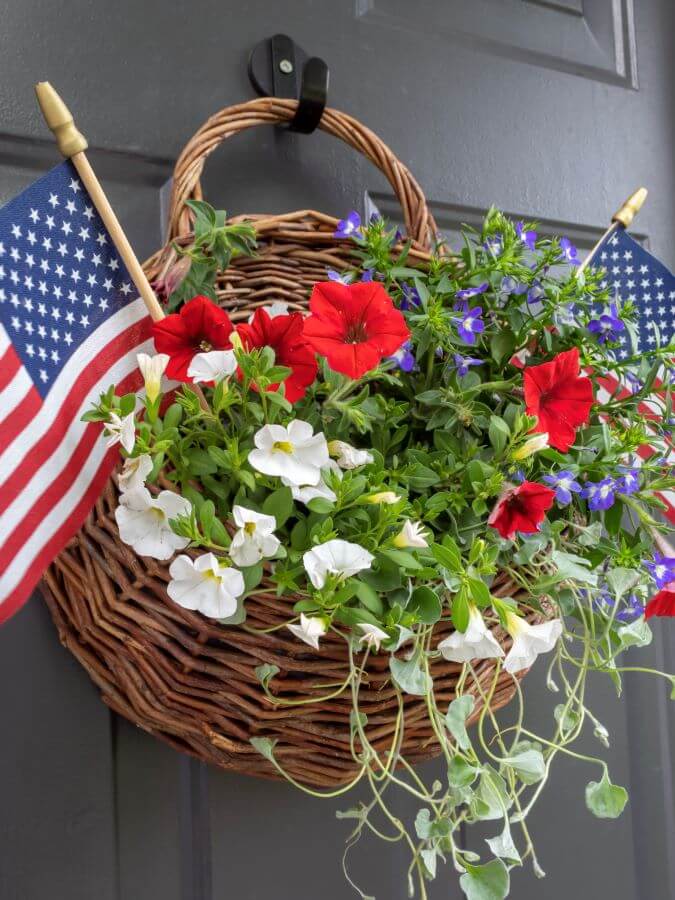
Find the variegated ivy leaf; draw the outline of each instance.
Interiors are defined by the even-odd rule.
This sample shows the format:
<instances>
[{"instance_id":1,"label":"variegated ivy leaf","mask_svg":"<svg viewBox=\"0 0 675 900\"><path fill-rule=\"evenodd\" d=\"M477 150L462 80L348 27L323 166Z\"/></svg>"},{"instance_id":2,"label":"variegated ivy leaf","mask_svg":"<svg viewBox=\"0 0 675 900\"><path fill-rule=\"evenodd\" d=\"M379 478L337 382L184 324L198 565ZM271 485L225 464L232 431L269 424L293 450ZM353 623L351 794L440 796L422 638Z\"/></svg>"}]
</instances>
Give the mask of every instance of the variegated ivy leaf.
<instances>
[{"instance_id":1,"label":"variegated ivy leaf","mask_svg":"<svg viewBox=\"0 0 675 900\"><path fill-rule=\"evenodd\" d=\"M588 808L596 817L613 819L618 817L622 812L628 800L628 793L623 787L611 784L606 769L600 782L591 782L587 785L585 793L586 804Z\"/></svg>"},{"instance_id":2,"label":"variegated ivy leaf","mask_svg":"<svg viewBox=\"0 0 675 900\"><path fill-rule=\"evenodd\" d=\"M508 896L510 884L509 872L504 863L498 858L486 864L479 866L467 865L465 874L460 877L460 886L468 900L503 900Z\"/></svg>"},{"instance_id":3,"label":"variegated ivy leaf","mask_svg":"<svg viewBox=\"0 0 675 900\"><path fill-rule=\"evenodd\" d=\"M400 660L392 655L390 658L390 670L397 685L406 693L418 696L425 696L430 689L430 680L427 675L420 666L418 660L414 657L409 660Z\"/></svg>"},{"instance_id":4,"label":"variegated ivy leaf","mask_svg":"<svg viewBox=\"0 0 675 900\"><path fill-rule=\"evenodd\" d=\"M517 865L521 865L521 858L513 840L508 822L505 822L503 831L495 837L490 839L485 840L494 855Z\"/></svg>"},{"instance_id":5,"label":"variegated ivy leaf","mask_svg":"<svg viewBox=\"0 0 675 900\"><path fill-rule=\"evenodd\" d=\"M461 749L466 750L471 747L471 742L466 729L466 721L470 716L474 708L475 700L471 695L467 694L457 698L450 703L445 719L446 726L454 738Z\"/></svg>"}]
</instances>

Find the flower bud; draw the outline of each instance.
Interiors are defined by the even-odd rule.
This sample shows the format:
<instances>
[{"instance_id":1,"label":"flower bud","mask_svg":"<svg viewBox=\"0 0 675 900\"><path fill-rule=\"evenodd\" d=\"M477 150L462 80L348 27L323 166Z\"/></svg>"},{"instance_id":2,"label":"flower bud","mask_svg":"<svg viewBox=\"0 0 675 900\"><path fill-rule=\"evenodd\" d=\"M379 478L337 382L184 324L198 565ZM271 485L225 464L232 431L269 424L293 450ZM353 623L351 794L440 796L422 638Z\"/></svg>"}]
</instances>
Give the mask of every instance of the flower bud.
<instances>
[{"instance_id":1,"label":"flower bud","mask_svg":"<svg viewBox=\"0 0 675 900\"><path fill-rule=\"evenodd\" d=\"M402 498L392 491L386 491L373 494L365 498L366 502L373 504L395 504Z\"/></svg>"},{"instance_id":2,"label":"flower bud","mask_svg":"<svg viewBox=\"0 0 675 900\"><path fill-rule=\"evenodd\" d=\"M520 461L529 457L539 451L545 449L549 446L548 433L540 433L532 436L525 441L520 447L513 451L512 456L513 460Z\"/></svg>"},{"instance_id":3,"label":"flower bud","mask_svg":"<svg viewBox=\"0 0 675 900\"><path fill-rule=\"evenodd\" d=\"M138 366L144 378L146 395L150 403L154 403L159 395L161 387L161 379L171 358L166 354L157 354L153 356L143 353L138 353L137 358Z\"/></svg>"}]
</instances>

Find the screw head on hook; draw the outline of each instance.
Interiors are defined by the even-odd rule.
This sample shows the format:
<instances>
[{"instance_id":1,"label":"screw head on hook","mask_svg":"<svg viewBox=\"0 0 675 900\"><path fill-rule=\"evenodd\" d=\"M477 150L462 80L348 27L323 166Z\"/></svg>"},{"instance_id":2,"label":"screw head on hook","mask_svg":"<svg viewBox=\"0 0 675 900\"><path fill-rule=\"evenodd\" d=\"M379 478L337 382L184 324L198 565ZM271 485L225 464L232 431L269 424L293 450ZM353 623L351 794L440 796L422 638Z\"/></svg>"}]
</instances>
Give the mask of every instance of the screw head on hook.
<instances>
[{"instance_id":1,"label":"screw head on hook","mask_svg":"<svg viewBox=\"0 0 675 900\"><path fill-rule=\"evenodd\" d=\"M288 59L283 58L279 62L279 68L282 73L287 74L291 74L294 69L293 63Z\"/></svg>"}]
</instances>

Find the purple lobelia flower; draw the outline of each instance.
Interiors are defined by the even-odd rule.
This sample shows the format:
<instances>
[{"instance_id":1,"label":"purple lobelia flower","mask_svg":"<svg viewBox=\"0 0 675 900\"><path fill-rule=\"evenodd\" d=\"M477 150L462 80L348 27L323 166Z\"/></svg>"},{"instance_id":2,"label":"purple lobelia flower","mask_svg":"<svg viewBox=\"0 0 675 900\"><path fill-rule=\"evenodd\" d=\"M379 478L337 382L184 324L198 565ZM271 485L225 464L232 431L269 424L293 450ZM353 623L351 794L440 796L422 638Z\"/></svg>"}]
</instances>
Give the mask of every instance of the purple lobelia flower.
<instances>
[{"instance_id":1,"label":"purple lobelia flower","mask_svg":"<svg viewBox=\"0 0 675 900\"><path fill-rule=\"evenodd\" d=\"M484 245L485 249L489 251L495 257L500 255L503 250L503 237L499 232L486 238Z\"/></svg>"},{"instance_id":2,"label":"purple lobelia flower","mask_svg":"<svg viewBox=\"0 0 675 900\"><path fill-rule=\"evenodd\" d=\"M577 308L575 303L572 302L564 304L555 310L553 316L554 322L559 325L571 326L572 327L578 325L576 317Z\"/></svg>"},{"instance_id":3,"label":"purple lobelia flower","mask_svg":"<svg viewBox=\"0 0 675 900\"><path fill-rule=\"evenodd\" d=\"M625 495L630 495L636 492L640 489L639 478L639 469L633 468L619 467L619 476L616 480L616 489L617 493Z\"/></svg>"},{"instance_id":4,"label":"purple lobelia flower","mask_svg":"<svg viewBox=\"0 0 675 900\"><path fill-rule=\"evenodd\" d=\"M479 285L463 289L456 292L456 299L460 301L482 294L490 287L489 282L484 282ZM456 308L458 308L456 304Z\"/></svg>"},{"instance_id":5,"label":"purple lobelia flower","mask_svg":"<svg viewBox=\"0 0 675 900\"><path fill-rule=\"evenodd\" d=\"M518 281L512 276L504 276L501 281L500 290L501 292L509 295L514 294L519 295L523 293L527 290L527 285Z\"/></svg>"},{"instance_id":6,"label":"purple lobelia flower","mask_svg":"<svg viewBox=\"0 0 675 900\"><path fill-rule=\"evenodd\" d=\"M412 351L412 342L407 340L397 352L388 358L394 362L398 368L405 372L411 372L415 368L416 362L415 356Z\"/></svg>"},{"instance_id":7,"label":"purple lobelia flower","mask_svg":"<svg viewBox=\"0 0 675 900\"><path fill-rule=\"evenodd\" d=\"M620 608L616 613L614 617L616 621L625 624L632 622L644 614L644 606L635 593L631 593L624 601ZM606 590L602 590L593 601L593 607L598 611L610 617L616 604L615 598Z\"/></svg>"},{"instance_id":8,"label":"purple lobelia flower","mask_svg":"<svg viewBox=\"0 0 675 900\"><path fill-rule=\"evenodd\" d=\"M530 251L534 251L536 247L537 231L525 229L524 222L520 221L515 225L517 236Z\"/></svg>"},{"instance_id":9,"label":"purple lobelia flower","mask_svg":"<svg viewBox=\"0 0 675 900\"><path fill-rule=\"evenodd\" d=\"M421 299L417 288L413 285L404 282L402 289L403 296L400 302L400 309L406 311L421 306Z\"/></svg>"},{"instance_id":10,"label":"purple lobelia flower","mask_svg":"<svg viewBox=\"0 0 675 900\"><path fill-rule=\"evenodd\" d=\"M341 283L346 285L351 283L353 279L353 275L349 272L345 272L341 273L337 271L332 269L327 269L327 278L331 281Z\"/></svg>"},{"instance_id":11,"label":"purple lobelia flower","mask_svg":"<svg viewBox=\"0 0 675 900\"><path fill-rule=\"evenodd\" d=\"M404 234L401 228L397 228L394 235L394 243L398 243L404 240Z\"/></svg>"},{"instance_id":12,"label":"purple lobelia flower","mask_svg":"<svg viewBox=\"0 0 675 900\"><path fill-rule=\"evenodd\" d=\"M463 377L467 375L471 366L478 366L483 364L483 360L475 358L464 357L456 353L454 355L454 363L457 374L459 377Z\"/></svg>"},{"instance_id":13,"label":"purple lobelia flower","mask_svg":"<svg viewBox=\"0 0 675 900\"><path fill-rule=\"evenodd\" d=\"M652 560L643 561L643 565L649 572L656 584L657 588L662 589L668 584L675 581L675 557L667 557L655 550Z\"/></svg>"},{"instance_id":14,"label":"purple lobelia flower","mask_svg":"<svg viewBox=\"0 0 675 900\"><path fill-rule=\"evenodd\" d=\"M374 277L374 268L365 269L361 277L361 282L368 283L373 281Z\"/></svg>"},{"instance_id":15,"label":"purple lobelia flower","mask_svg":"<svg viewBox=\"0 0 675 900\"><path fill-rule=\"evenodd\" d=\"M360 237L361 218L358 212L352 210L345 219L339 221L333 237L340 238Z\"/></svg>"},{"instance_id":16,"label":"purple lobelia flower","mask_svg":"<svg viewBox=\"0 0 675 900\"><path fill-rule=\"evenodd\" d=\"M567 506L571 502L573 493L581 493L582 487L571 472L567 470L562 470L557 473L543 476L542 480L555 490L557 502L562 506Z\"/></svg>"},{"instance_id":17,"label":"purple lobelia flower","mask_svg":"<svg viewBox=\"0 0 675 900\"><path fill-rule=\"evenodd\" d=\"M527 293L527 302L532 304L541 300L545 295L545 290L539 281L535 280L530 287Z\"/></svg>"},{"instance_id":18,"label":"purple lobelia flower","mask_svg":"<svg viewBox=\"0 0 675 900\"><path fill-rule=\"evenodd\" d=\"M560 239L561 260L573 265L577 266L582 263L578 257L578 251L568 238L564 237Z\"/></svg>"},{"instance_id":19,"label":"purple lobelia flower","mask_svg":"<svg viewBox=\"0 0 675 900\"><path fill-rule=\"evenodd\" d=\"M632 593L624 600L625 606L616 614L616 619L623 623L630 623L644 614L645 607L636 594Z\"/></svg>"},{"instance_id":20,"label":"purple lobelia flower","mask_svg":"<svg viewBox=\"0 0 675 900\"><path fill-rule=\"evenodd\" d=\"M382 221L382 216L376 211L372 212L369 220L369 224L372 225L377 224Z\"/></svg>"},{"instance_id":21,"label":"purple lobelia flower","mask_svg":"<svg viewBox=\"0 0 675 900\"><path fill-rule=\"evenodd\" d=\"M478 306L471 309L468 308L468 304L464 301L460 309L462 317L457 326L458 333L463 342L471 345L475 344L476 339L476 335L484 331L485 326L481 317L483 313L482 308Z\"/></svg>"},{"instance_id":22,"label":"purple lobelia flower","mask_svg":"<svg viewBox=\"0 0 675 900\"><path fill-rule=\"evenodd\" d=\"M609 312L602 315L597 319L591 320L587 326L589 332L597 334L599 343L604 343L617 340L619 334L625 330L625 324L618 315L618 311L616 303L612 303L609 308Z\"/></svg>"},{"instance_id":23,"label":"purple lobelia flower","mask_svg":"<svg viewBox=\"0 0 675 900\"><path fill-rule=\"evenodd\" d=\"M581 491L581 497L588 500L589 509L595 511L602 510L606 510L612 507L615 501L615 491L616 487L614 479L608 476L598 482L587 482L585 487Z\"/></svg>"}]
</instances>

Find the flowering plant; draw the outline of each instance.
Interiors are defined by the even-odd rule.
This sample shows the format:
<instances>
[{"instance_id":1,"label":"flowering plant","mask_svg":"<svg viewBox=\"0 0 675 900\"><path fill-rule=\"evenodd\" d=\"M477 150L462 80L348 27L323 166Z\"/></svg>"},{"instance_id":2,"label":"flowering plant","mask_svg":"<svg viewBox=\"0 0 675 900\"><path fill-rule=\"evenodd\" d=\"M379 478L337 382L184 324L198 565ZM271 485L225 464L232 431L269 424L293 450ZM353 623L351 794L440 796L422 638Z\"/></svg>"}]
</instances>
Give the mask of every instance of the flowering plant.
<instances>
[{"instance_id":1,"label":"flowering plant","mask_svg":"<svg viewBox=\"0 0 675 900\"><path fill-rule=\"evenodd\" d=\"M354 267L313 286L307 316L276 303L236 325L208 296L179 297L177 310L155 325L156 357L138 357L147 384L143 398L108 391L86 418L103 423L106 439L124 448L116 516L121 538L139 554L170 562L169 600L232 627L246 628L246 601L264 578L282 595L296 598L289 634L318 652L329 629L346 641L352 671L341 691L353 701L351 746L359 774L373 786L373 799L343 814L356 822L350 844L384 815L387 840L401 841L410 849L409 885L422 896L445 862L453 865L469 900L507 897L510 869L528 862L541 874L527 820L558 754L576 756L596 777L586 786L586 806L598 818L617 817L628 799L625 789L611 782L606 762L571 749L587 723L605 746L608 732L587 705L584 682L591 671L606 674L620 691L624 649L650 643L650 617L675 615L675 559L654 544L663 530L659 494L675 486L666 461L670 450L671 393L658 377L673 355L672 346L637 353L632 308L609 297L600 271L578 269L577 251L567 239L539 239L531 223L514 223L491 209L479 234L466 230L460 255L437 249L424 266L410 263L409 246L377 216L364 226L355 212L339 224L337 236L352 243ZM358 694L367 658L388 653L391 679L399 701L396 736L386 758L373 747ZM400 752L406 694L424 698L435 738L447 764L447 779L428 787ZM526 725L518 677L547 653L546 685L559 694L547 734L537 735ZM497 680L506 674L518 699L516 724L505 728L492 707ZM444 709L434 690L433 668L438 659L456 664L459 676L455 698ZM382 792L391 783L417 799L420 811L410 826L394 815ZM467 851L459 841L460 825L495 823L485 856ZM251 743L283 774L271 741L256 737ZM257 676L268 693L277 669L262 665ZM439 642L434 626L442 619L452 621L452 632ZM173 391L161 391L162 374L183 384ZM224 216L202 212L213 228L223 228Z\"/></svg>"}]
</instances>

